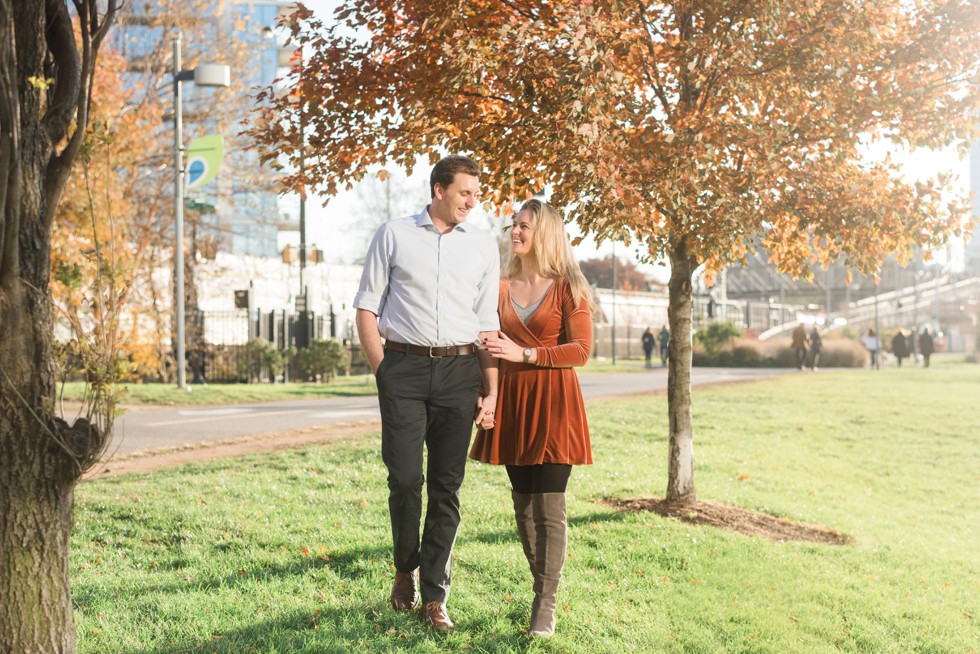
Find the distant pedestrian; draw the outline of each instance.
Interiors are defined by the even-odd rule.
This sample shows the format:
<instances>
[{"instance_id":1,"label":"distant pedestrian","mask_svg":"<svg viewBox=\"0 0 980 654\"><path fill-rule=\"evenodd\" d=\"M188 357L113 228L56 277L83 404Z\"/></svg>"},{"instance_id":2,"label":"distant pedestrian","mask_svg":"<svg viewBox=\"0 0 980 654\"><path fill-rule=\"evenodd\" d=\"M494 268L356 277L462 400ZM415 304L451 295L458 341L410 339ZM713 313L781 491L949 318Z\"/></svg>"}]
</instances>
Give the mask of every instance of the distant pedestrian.
<instances>
[{"instance_id":1,"label":"distant pedestrian","mask_svg":"<svg viewBox=\"0 0 980 654\"><path fill-rule=\"evenodd\" d=\"M806 358L808 341L805 326L801 323L796 326L792 332L792 342L791 346L796 354L796 363L798 370L803 370Z\"/></svg>"},{"instance_id":2,"label":"distant pedestrian","mask_svg":"<svg viewBox=\"0 0 980 654\"><path fill-rule=\"evenodd\" d=\"M928 328L925 328L919 337L919 350L923 357L924 367L929 367L930 363L930 357L935 350L933 337L929 332Z\"/></svg>"},{"instance_id":3,"label":"distant pedestrian","mask_svg":"<svg viewBox=\"0 0 980 654\"><path fill-rule=\"evenodd\" d=\"M207 385L206 374L206 352L201 348L195 348L188 351L186 356L193 375L191 384L196 384Z\"/></svg>"},{"instance_id":4,"label":"distant pedestrian","mask_svg":"<svg viewBox=\"0 0 980 654\"><path fill-rule=\"evenodd\" d=\"M870 367L873 369L878 367L878 355L880 348L880 342L873 329L868 329L866 334L861 337L861 342L871 355L871 362Z\"/></svg>"},{"instance_id":5,"label":"distant pedestrian","mask_svg":"<svg viewBox=\"0 0 980 654\"><path fill-rule=\"evenodd\" d=\"M670 334L665 324L658 335L660 356L662 361L662 366L666 366L668 359L668 345L669 347Z\"/></svg>"},{"instance_id":6,"label":"distant pedestrian","mask_svg":"<svg viewBox=\"0 0 980 654\"><path fill-rule=\"evenodd\" d=\"M893 337L891 343L891 348L892 354L896 357L898 368L902 366L903 359L908 357L910 355L908 341L902 330L900 329Z\"/></svg>"},{"instance_id":7,"label":"distant pedestrian","mask_svg":"<svg viewBox=\"0 0 980 654\"><path fill-rule=\"evenodd\" d=\"M652 366L651 360L654 347L655 339L649 327L643 332L641 339L643 349L645 357L645 368L651 368Z\"/></svg>"},{"instance_id":8,"label":"distant pedestrian","mask_svg":"<svg viewBox=\"0 0 980 654\"><path fill-rule=\"evenodd\" d=\"M818 368L819 360L822 348L822 339L816 325L814 325L811 330L809 338L810 345L811 365L811 370L815 372Z\"/></svg>"}]
</instances>

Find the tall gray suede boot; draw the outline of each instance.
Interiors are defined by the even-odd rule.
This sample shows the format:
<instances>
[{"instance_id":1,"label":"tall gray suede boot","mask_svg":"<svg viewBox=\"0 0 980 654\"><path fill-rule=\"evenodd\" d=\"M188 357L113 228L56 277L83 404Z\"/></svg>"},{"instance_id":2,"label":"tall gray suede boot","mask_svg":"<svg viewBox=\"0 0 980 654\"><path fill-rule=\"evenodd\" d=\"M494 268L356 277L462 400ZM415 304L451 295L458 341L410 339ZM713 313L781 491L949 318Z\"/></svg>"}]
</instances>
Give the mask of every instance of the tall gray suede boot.
<instances>
[{"instance_id":1,"label":"tall gray suede boot","mask_svg":"<svg viewBox=\"0 0 980 654\"><path fill-rule=\"evenodd\" d=\"M550 637L553 633L556 625L557 591L565 561L567 541L566 505L564 493L539 493L532 496L532 505L536 533L535 546L535 557L536 571L534 586L535 597L533 602L529 633L533 637Z\"/></svg>"},{"instance_id":2,"label":"tall gray suede boot","mask_svg":"<svg viewBox=\"0 0 980 654\"><path fill-rule=\"evenodd\" d=\"M523 494L512 490L512 497L517 530L521 540L522 546L532 574L536 576L535 558L536 534L532 504L532 494Z\"/></svg>"}]
</instances>

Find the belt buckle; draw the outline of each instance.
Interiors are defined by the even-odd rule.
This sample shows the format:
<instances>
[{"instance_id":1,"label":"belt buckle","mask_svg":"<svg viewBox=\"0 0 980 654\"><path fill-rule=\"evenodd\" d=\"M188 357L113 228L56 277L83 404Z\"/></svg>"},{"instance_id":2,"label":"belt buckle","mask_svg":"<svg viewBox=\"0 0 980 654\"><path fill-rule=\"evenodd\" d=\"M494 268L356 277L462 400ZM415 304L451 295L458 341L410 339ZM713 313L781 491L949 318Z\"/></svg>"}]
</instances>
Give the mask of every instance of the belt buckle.
<instances>
[{"instance_id":1,"label":"belt buckle","mask_svg":"<svg viewBox=\"0 0 980 654\"><path fill-rule=\"evenodd\" d=\"M434 349L435 349L442 346L432 346L430 345L428 349L428 354L429 358L436 359L444 358L446 356L444 355L435 355L434 353Z\"/></svg>"}]
</instances>

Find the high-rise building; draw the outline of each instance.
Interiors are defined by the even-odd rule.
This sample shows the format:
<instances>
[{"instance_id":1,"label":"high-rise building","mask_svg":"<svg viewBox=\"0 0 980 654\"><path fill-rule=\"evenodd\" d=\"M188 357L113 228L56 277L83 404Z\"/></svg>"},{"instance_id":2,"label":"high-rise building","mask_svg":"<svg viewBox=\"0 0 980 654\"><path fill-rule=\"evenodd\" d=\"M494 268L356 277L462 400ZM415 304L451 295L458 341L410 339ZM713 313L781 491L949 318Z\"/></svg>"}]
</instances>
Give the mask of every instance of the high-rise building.
<instances>
[{"instance_id":1,"label":"high-rise building","mask_svg":"<svg viewBox=\"0 0 980 654\"><path fill-rule=\"evenodd\" d=\"M127 84L140 95L159 90L158 101L166 107L170 101L173 40L178 25L182 33L183 68L193 68L199 63L222 63L231 66L232 89L197 88L193 83L183 83L184 147L197 137L220 132L225 139L225 157L216 181L187 193L187 236L196 252L212 256L215 251L270 257L277 256L280 218L277 193L271 187L271 172L260 168L257 154L244 150L239 133L252 105L251 90L270 85L277 76L279 45L272 33L281 3L274 0L213 0L188 8L186 3L132 2L125 7L118 29L113 32L114 46L128 61ZM172 175L172 122L167 115L159 133L151 137L162 142L160 161L145 171L148 177Z\"/></svg>"}]
</instances>

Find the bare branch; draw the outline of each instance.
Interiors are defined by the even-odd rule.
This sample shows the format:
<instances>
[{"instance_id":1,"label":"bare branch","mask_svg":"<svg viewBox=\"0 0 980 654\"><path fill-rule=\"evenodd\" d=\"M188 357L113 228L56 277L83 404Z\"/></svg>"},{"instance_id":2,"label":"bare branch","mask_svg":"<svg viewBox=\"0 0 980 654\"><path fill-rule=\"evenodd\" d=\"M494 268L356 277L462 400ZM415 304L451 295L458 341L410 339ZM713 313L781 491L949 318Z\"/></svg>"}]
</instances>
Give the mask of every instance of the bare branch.
<instances>
[{"instance_id":1,"label":"bare branch","mask_svg":"<svg viewBox=\"0 0 980 654\"><path fill-rule=\"evenodd\" d=\"M82 72L73 32L72 24L66 5L60 0L46 0L47 28L46 36L48 47L54 59L56 74L53 93L42 123L52 142L56 143L64 138L75 115L77 100L80 88Z\"/></svg>"},{"instance_id":2,"label":"bare branch","mask_svg":"<svg viewBox=\"0 0 980 654\"><path fill-rule=\"evenodd\" d=\"M656 71L656 69L658 59L655 48L655 43L656 37L660 37L665 46L670 47L665 38L648 19L645 12L645 6L640 2L638 9L638 14L640 19L643 24L648 37L644 42L645 48L650 52L653 70ZM650 83L669 121L672 117L672 108L668 99L664 88L657 74L649 74L650 70L648 66L646 69Z\"/></svg>"},{"instance_id":3,"label":"bare branch","mask_svg":"<svg viewBox=\"0 0 980 654\"><path fill-rule=\"evenodd\" d=\"M14 24L11 5L0 2L0 69L0 278L7 278L9 273L17 266L17 235L19 231L19 214L6 208L17 205L20 189L19 144L20 122L16 67Z\"/></svg>"},{"instance_id":4,"label":"bare branch","mask_svg":"<svg viewBox=\"0 0 980 654\"><path fill-rule=\"evenodd\" d=\"M117 0L109 0L100 25L98 13L97 0L73 0L80 16L82 43L82 55L80 71L77 75L74 102L75 129L68 143L59 155L53 156L49 164L45 179L45 210L44 221L48 228L53 222L59 200L71 171L71 167L84 141L91 103L91 92L99 47L93 42L96 37L99 45L115 19L118 9ZM47 10L62 14L69 23L68 43L49 43L49 48L58 59L54 48L70 49L77 65L77 52L66 9L61 0L47 0Z\"/></svg>"}]
</instances>

